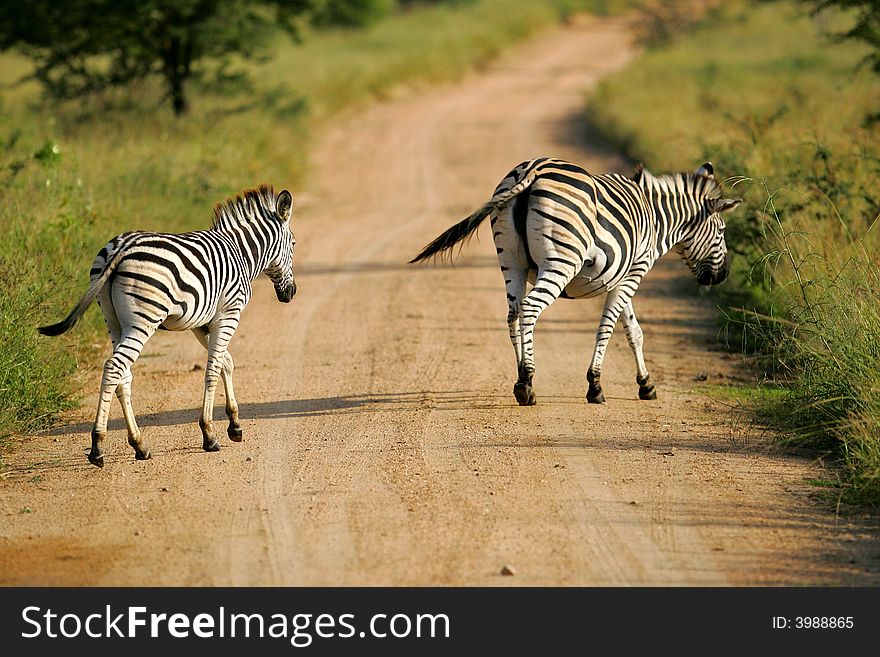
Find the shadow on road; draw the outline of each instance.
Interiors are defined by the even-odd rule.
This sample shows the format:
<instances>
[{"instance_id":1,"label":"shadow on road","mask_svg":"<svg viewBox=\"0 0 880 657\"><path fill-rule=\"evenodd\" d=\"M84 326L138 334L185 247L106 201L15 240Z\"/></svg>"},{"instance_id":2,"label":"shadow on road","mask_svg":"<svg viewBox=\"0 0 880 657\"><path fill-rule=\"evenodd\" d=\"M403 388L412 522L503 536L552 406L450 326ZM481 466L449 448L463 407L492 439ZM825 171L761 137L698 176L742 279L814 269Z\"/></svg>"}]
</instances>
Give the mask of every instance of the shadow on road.
<instances>
[{"instance_id":1,"label":"shadow on road","mask_svg":"<svg viewBox=\"0 0 880 657\"><path fill-rule=\"evenodd\" d=\"M344 273L358 273L362 274L406 271L414 273L431 272L434 266L439 267L451 267L457 269L475 269L498 268L497 259L489 257L467 256L453 262L439 258L432 263L422 264L410 264L404 261L398 263L392 262L353 262L340 265L329 263L312 263L300 265L296 269L296 277L303 277ZM432 239L435 235L426 235L426 241Z\"/></svg>"},{"instance_id":2,"label":"shadow on road","mask_svg":"<svg viewBox=\"0 0 880 657\"><path fill-rule=\"evenodd\" d=\"M245 420L261 420L281 418L323 416L357 412L388 411L410 412L415 409L454 406L460 408L499 408L516 406L512 396L486 395L484 391L428 391L347 395L310 399L296 399L255 403L240 403L240 417ZM157 426L197 425L200 407L137 415L138 424L142 428ZM54 436L90 432L93 425L89 422L64 425L48 431L45 435ZM108 424L108 431L125 431L125 424L123 418L112 418ZM216 421L226 420L221 405L215 406L214 417Z\"/></svg>"}]
</instances>

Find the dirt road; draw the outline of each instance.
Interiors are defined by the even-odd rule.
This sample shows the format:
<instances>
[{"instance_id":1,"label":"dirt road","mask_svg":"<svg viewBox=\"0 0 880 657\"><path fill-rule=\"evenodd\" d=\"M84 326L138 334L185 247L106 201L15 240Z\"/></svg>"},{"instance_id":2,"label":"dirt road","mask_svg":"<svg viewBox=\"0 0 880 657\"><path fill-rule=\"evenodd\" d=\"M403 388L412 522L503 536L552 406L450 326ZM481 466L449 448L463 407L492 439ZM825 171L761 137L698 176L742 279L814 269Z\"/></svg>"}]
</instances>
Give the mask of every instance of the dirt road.
<instances>
[{"instance_id":1,"label":"dirt road","mask_svg":"<svg viewBox=\"0 0 880 657\"><path fill-rule=\"evenodd\" d=\"M625 22L595 19L549 32L463 83L396 99L343 119L324 136L314 155L313 176L304 190L294 190L299 296L290 306L278 305L267 282L261 280L232 346L246 441L204 454L197 423L205 355L191 335L163 333L151 340L135 372L134 403L155 458L136 463L115 405L105 469L95 469L84 458L99 376L95 370L84 407L59 431L22 440L0 485L0 585L693 585L880 584L877 536L856 518L838 518L822 509L810 480L826 476L813 462L768 450L694 379L706 372L709 385L735 373L735 358L713 349L713 301L695 296L696 286L679 260L663 261L634 299L646 334L646 357L659 393L657 402L638 402L632 358L622 332L614 336L603 373L607 405L586 405L584 375L602 302L560 300L537 325L537 407L519 408L513 399L514 359L507 335L505 294L488 231L466 248L456 266L415 267L404 264L422 245L484 201L503 175L520 160L543 154L570 158L597 172L629 169L620 159L592 149L579 124L586 92L633 56ZM508 564L516 575L499 574Z\"/></svg>"}]
</instances>

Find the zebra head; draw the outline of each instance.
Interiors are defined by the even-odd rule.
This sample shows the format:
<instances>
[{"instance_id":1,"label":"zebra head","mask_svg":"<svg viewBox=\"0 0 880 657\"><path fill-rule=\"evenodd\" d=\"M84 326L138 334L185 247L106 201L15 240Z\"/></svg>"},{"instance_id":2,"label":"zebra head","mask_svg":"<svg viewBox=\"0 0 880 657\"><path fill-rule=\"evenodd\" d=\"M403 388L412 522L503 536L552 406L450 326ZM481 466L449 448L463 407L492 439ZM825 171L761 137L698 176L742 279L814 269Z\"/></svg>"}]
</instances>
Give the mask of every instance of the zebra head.
<instances>
[{"instance_id":1,"label":"zebra head","mask_svg":"<svg viewBox=\"0 0 880 657\"><path fill-rule=\"evenodd\" d=\"M681 208L689 208L694 211L682 224L681 240L676 243L674 248L682 257L697 279L698 284L702 286L711 286L719 284L728 277L730 269L730 260L725 239L725 223L721 214L737 207L743 200L723 198L720 184L714 176L714 171L711 163L707 162L698 168L693 174L681 177L686 197L690 197L691 203L682 204Z\"/></svg>"},{"instance_id":2,"label":"zebra head","mask_svg":"<svg viewBox=\"0 0 880 657\"><path fill-rule=\"evenodd\" d=\"M265 272L273 283L277 298L280 302L287 303L295 296L297 289L293 271L293 258L296 241L290 227L293 203L292 196L286 189L278 194L275 204L275 217L280 223L278 237L272 248Z\"/></svg>"}]
</instances>

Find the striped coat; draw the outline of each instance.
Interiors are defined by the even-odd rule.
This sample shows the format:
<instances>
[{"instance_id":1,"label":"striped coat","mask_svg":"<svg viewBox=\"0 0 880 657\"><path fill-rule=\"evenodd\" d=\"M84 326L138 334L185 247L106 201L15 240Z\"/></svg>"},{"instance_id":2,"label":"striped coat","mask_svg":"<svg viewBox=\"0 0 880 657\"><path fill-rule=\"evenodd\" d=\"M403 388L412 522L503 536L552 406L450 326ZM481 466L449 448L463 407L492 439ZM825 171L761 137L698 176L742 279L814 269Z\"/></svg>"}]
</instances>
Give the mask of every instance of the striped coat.
<instances>
[{"instance_id":1,"label":"striped coat","mask_svg":"<svg viewBox=\"0 0 880 657\"><path fill-rule=\"evenodd\" d=\"M94 300L100 305L114 350L104 366L89 461L102 468L104 463L102 444L106 433L111 399L115 393L121 403L129 437L137 459L150 459L150 452L142 438L130 403L132 368L147 341L156 330L191 331L208 352L203 403L200 421L205 451L218 451L219 444L213 433L212 410L217 381L222 378L226 394L226 409L229 421L228 436L235 441L243 439L232 381L233 359L226 349L238 326L241 313L252 294L251 282L264 271L272 281L279 301L289 302L297 291L293 273L294 238L290 228L292 197L286 190L277 195L266 185L216 206L212 229L181 234L128 232L111 239L98 253L91 268L89 289L63 321L37 329L44 335L58 335L70 330Z\"/></svg>"},{"instance_id":2,"label":"striped coat","mask_svg":"<svg viewBox=\"0 0 880 657\"><path fill-rule=\"evenodd\" d=\"M702 286L722 283L730 269L721 214L737 206L740 200L725 199L709 162L694 172L655 176L640 167L632 179L616 174L592 175L577 165L558 159L540 158L520 163L500 182L491 198L467 218L445 231L419 253L411 262L420 262L447 251L473 233L489 217L507 293L509 334L517 358L518 376L513 392L520 405L532 405L536 400L532 385L534 371L533 332L539 316L556 298L586 298L607 295L588 372L588 402L604 402L600 379L605 350L619 317L622 321L635 357L640 399L655 399L656 393L643 358L643 336L632 305L632 297L657 259L670 250L677 250Z\"/></svg>"}]
</instances>

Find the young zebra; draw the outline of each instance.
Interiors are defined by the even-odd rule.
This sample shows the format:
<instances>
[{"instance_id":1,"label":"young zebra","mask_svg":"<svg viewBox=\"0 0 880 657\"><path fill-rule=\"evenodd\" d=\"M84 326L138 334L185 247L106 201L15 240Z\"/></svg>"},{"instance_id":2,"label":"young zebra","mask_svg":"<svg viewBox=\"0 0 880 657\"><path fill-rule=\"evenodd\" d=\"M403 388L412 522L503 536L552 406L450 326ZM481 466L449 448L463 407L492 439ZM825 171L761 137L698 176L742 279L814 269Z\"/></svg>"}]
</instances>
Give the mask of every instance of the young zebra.
<instances>
[{"instance_id":1,"label":"young zebra","mask_svg":"<svg viewBox=\"0 0 880 657\"><path fill-rule=\"evenodd\" d=\"M251 282L264 271L273 283L278 300L287 304L297 292L293 272L294 237L291 231L292 197L286 189L276 196L271 187L262 186L215 206L212 229L181 234L129 232L116 236L102 248L92 264L89 288L64 321L37 329L43 335L57 336L72 328L94 300L99 302L112 342L113 353L104 366L89 461L100 468L105 464L101 445L106 435L111 397L115 391L123 410L130 443L138 460L150 459L150 451L141 437L131 405L132 367L148 340L157 329L180 331L190 329L208 352L200 427L205 451L217 451L220 447L213 433L212 414L217 378L222 377L226 395L229 439L237 442L243 440L232 378L234 364L227 347L239 323L240 314L252 295Z\"/></svg>"},{"instance_id":2,"label":"young zebra","mask_svg":"<svg viewBox=\"0 0 880 657\"><path fill-rule=\"evenodd\" d=\"M446 251L470 236L490 216L498 259L507 289L509 334L517 358L518 378L513 391L520 406L537 402L531 386L535 369L533 358L533 332L539 315L557 298L588 298L607 293L589 369L587 400L592 403L605 402L599 378L605 350L621 313L627 337L635 356L640 400L657 398L643 356L643 336L631 300L642 279L660 256L672 249L681 255L702 286L721 284L730 271L721 213L735 208L741 200L723 198L720 183L715 179L711 162L693 172L654 176L640 166L632 179L616 174L592 175L576 165L558 159L540 158L521 163L502 180L491 198L475 212L437 237L410 263L420 262ZM526 280L533 285L526 295Z\"/></svg>"}]
</instances>

